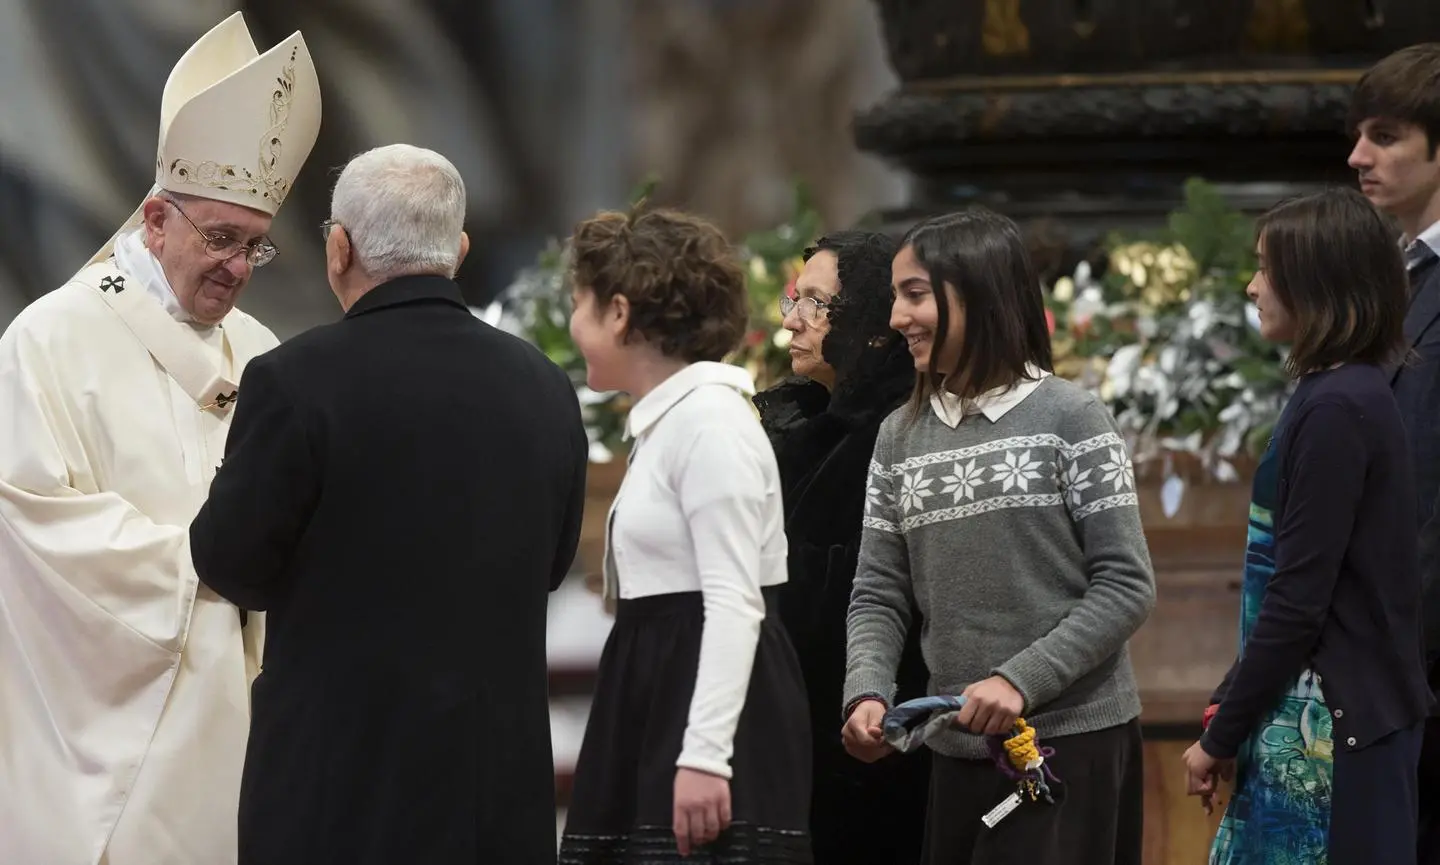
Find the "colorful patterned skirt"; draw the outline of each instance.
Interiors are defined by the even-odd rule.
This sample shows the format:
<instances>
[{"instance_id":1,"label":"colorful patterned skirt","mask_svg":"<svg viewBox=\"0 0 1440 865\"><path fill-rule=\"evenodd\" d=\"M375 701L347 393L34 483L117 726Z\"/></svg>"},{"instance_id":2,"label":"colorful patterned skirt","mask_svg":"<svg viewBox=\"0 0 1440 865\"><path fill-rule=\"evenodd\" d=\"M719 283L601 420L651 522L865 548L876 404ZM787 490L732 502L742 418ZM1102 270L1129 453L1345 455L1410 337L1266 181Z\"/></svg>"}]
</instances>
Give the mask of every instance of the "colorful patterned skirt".
<instances>
[{"instance_id":1,"label":"colorful patterned skirt","mask_svg":"<svg viewBox=\"0 0 1440 865\"><path fill-rule=\"evenodd\" d=\"M1334 758L1332 720L1321 690L1320 675L1305 671L1244 743L1237 757L1234 790L1213 843L1209 861L1213 865L1323 865L1327 862Z\"/></svg>"}]
</instances>

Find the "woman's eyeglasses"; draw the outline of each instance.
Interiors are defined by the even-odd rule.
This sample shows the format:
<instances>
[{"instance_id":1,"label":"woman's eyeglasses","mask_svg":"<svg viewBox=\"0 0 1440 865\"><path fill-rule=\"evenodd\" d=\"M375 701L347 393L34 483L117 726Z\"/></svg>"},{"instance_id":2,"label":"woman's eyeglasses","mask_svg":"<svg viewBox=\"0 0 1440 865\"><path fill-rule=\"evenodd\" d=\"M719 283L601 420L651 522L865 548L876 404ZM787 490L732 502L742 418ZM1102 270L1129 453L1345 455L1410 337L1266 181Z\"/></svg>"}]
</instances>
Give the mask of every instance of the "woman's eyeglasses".
<instances>
[{"instance_id":1,"label":"woman's eyeglasses","mask_svg":"<svg viewBox=\"0 0 1440 865\"><path fill-rule=\"evenodd\" d=\"M828 313L830 306L829 302L819 300L813 297L792 298L783 294L779 299L779 308L783 318L788 316L792 310L797 310L801 319L807 322L815 322L822 312Z\"/></svg>"}]
</instances>

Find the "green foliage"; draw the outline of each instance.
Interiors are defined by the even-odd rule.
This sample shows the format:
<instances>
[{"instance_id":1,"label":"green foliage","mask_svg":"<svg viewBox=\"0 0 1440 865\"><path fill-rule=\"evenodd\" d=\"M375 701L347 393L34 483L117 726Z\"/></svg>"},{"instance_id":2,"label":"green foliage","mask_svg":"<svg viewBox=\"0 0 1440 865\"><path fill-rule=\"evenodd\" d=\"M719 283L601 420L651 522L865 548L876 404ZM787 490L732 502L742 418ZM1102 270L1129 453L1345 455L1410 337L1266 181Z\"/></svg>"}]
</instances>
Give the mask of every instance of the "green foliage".
<instances>
[{"instance_id":1,"label":"green foliage","mask_svg":"<svg viewBox=\"0 0 1440 865\"><path fill-rule=\"evenodd\" d=\"M1241 286L1249 281L1255 267L1253 222L1242 213L1232 208L1214 186L1198 178L1192 178L1185 184L1185 205L1168 217L1168 241L1186 247L1202 273L1219 274L1241 280Z\"/></svg>"}]
</instances>

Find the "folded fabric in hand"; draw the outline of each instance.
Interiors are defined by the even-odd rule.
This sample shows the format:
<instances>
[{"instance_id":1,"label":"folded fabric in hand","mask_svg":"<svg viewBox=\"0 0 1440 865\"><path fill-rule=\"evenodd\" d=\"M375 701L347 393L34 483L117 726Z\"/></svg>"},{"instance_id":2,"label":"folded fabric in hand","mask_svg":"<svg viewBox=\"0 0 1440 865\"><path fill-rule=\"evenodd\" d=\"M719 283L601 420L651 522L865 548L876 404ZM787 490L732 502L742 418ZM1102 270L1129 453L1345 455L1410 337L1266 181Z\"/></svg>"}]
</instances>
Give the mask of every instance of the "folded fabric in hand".
<instances>
[{"instance_id":1,"label":"folded fabric in hand","mask_svg":"<svg viewBox=\"0 0 1440 865\"><path fill-rule=\"evenodd\" d=\"M954 720L966 701L964 696L931 696L911 700L889 709L882 720L882 735L887 744L904 754L913 751L939 732L952 727Z\"/></svg>"},{"instance_id":2,"label":"folded fabric in hand","mask_svg":"<svg viewBox=\"0 0 1440 865\"><path fill-rule=\"evenodd\" d=\"M993 762L1001 772L1018 782L1031 799L1043 798L1046 802L1053 802L1049 785L1059 781L1044 760L1054 754L1054 748L1040 747L1035 730L1019 717L1011 733L986 737ZM964 696L940 695L914 699L889 709L882 719L882 738L892 747L901 752L911 752L941 732L955 727L955 719L967 701Z\"/></svg>"}]
</instances>

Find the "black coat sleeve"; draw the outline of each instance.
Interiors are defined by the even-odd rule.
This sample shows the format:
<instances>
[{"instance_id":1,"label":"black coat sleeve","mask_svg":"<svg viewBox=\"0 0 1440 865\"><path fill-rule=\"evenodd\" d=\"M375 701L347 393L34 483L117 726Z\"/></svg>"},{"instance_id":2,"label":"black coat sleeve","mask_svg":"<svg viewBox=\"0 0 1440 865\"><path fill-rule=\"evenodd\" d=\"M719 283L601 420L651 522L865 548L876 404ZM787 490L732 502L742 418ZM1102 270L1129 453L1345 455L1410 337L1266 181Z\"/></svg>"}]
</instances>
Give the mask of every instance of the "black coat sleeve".
<instances>
[{"instance_id":1,"label":"black coat sleeve","mask_svg":"<svg viewBox=\"0 0 1440 865\"><path fill-rule=\"evenodd\" d=\"M570 452L567 456L572 466L573 483L569 491L558 542L553 561L550 577L550 590L554 591L560 586L572 567L581 534L586 496L586 488L589 452L589 445L577 400L570 439Z\"/></svg>"},{"instance_id":2,"label":"black coat sleeve","mask_svg":"<svg viewBox=\"0 0 1440 865\"><path fill-rule=\"evenodd\" d=\"M208 499L189 527L193 559L201 581L240 608L265 611L281 589L319 493L319 469L297 406L286 390L269 354L252 360L245 371L226 446L225 459L212 482Z\"/></svg>"},{"instance_id":3,"label":"black coat sleeve","mask_svg":"<svg viewBox=\"0 0 1440 865\"><path fill-rule=\"evenodd\" d=\"M1419 539L1420 545L1420 572L1423 580L1422 619L1424 630L1424 644L1427 670L1433 670L1440 659L1440 501L1437 500L1435 513L1422 529Z\"/></svg>"},{"instance_id":4,"label":"black coat sleeve","mask_svg":"<svg viewBox=\"0 0 1440 865\"><path fill-rule=\"evenodd\" d=\"M1202 749L1217 759L1233 758L1244 740L1291 679L1300 673L1311 656L1328 615L1334 589L1350 541L1367 469L1365 438L1352 412L1332 402L1316 402L1296 419L1288 454L1283 457L1281 481L1288 486L1275 527L1275 571L1269 582L1256 623L1213 720L1201 739Z\"/></svg>"},{"instance_id":5,"label":"black coat sleeve","mask_svg":"<svg viewBox=\"0 0 1440 865\"><path fill-rule=\"evenodd\" d=\"M1240 661L1238 655L1223 677L1221 682L1213 692L1209 700L1209 705L1215 705L1223 702L1225 695L1227 694L1239 667Z\"/></svg>"}]
</instances>

